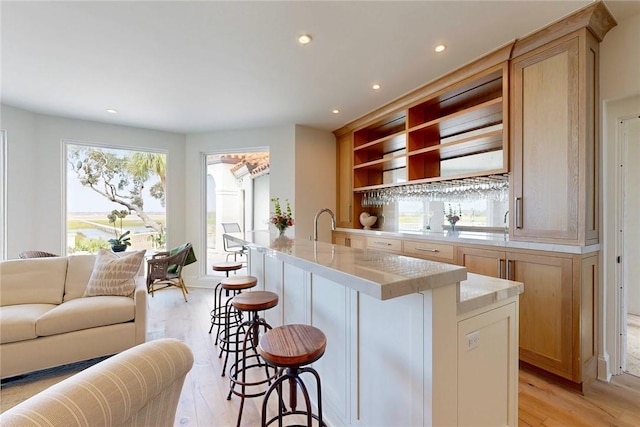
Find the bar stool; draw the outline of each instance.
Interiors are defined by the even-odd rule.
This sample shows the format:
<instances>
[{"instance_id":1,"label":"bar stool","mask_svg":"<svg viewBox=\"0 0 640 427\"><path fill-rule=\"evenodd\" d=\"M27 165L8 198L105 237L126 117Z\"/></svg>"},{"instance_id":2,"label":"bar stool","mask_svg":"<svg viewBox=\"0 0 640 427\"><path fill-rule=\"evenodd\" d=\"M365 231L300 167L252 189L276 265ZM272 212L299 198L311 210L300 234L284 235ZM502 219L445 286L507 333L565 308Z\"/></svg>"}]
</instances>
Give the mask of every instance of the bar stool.
<instances>
[{"instance_id":1,"label":"bar stool","mask_svg":"<svg viewBox=\"0 0 640 427\"><path fill-rule=\"evenodd\" d=\"M258 343L258 352L266 362L279 368L278 377L270 387L264 397L262 408L262 427L266 427L277 420L281 427L284 418L293 415L306 415L308 427L312 427L312 419L317 419L319 426L326 426L322 418L321 386L319 374L313 368L306 366L317 360L324 354L326 346L326 335L319 329L309 325L293 324L275 328L265 333ZM313 414L310 399L307 388L299 375L306 372L312 374L315 378L317 389L317 397L318 415ZM269 397L275 389L280 399L278 406L278 414L267 421L267 405ZM289 409L286 408L282 399L282 385L286 380L289 384ZM306 410L297 410L297 389L298 385L304 398Z\"/></svg>"},{"instance_id":2,"label":"bar stool","mask_svg":"<svg viewBox=\"0 0 640 427\"><path fill-rule=\"evenodd\" d=\"M240 351L237 334L242 333L240 326L242 322L242 312L238 311L231 303L232 299L228 299L224 305L223 314L223 324L217 340L220 349L219 358L225 352L225 358L222 370L221 376L225 377L229 355L231 353L236 353ZM225 278L221 282L221 289L230 293L235 297L244 290L252 288L257 285L257 278L253 276L236 276Z\"/></svg>"},{"instance_id":3,"label":"bar stool","mask_svg":"<svg viewBox=\"0 0 640 427\"><path fill-rule=\"evenodd\" d=\"M229 368L230 388L227 400L231 400L231 395L235 394L241 398L237 422L237 426L240 427L245 398L250 398L264 395L267 390L266 384L270 384L276 377L276 368L265 363L257 351L259 336L261 327L264 333L273 328L264 319L260 317L259 312L275 307L278 303L278 295L268 291L254 291L237 294L230 302L237 310L249 313L249 319L242 323L239 330L241 333L236 334L236 348L241 348L241 351L236 353L235 363ZM242 343L238 342L243 334Z\"/></svg>"},{"instance_id":4,"label":"bar stool","mask_svg":"<svg viewBox=\"0 0 640 427\"><path fill-rule=\"evenodd\" d=\"M225 315L224 310L226 308L222 301L222 284L220 281L214 289L214 304L210 314L211 318L211 324L209 332L210 334L215 326L217 326L217 330L214 345L217 345L221 327L224 323L224 319ZM227 278L229 278L229 273L232 271L236 271L242 268L243 264L239 262L222 262L213 264L212 269L215 271L225 272ZM226 296L229 296L228 290Z\"/></svg>"}]
</instances>

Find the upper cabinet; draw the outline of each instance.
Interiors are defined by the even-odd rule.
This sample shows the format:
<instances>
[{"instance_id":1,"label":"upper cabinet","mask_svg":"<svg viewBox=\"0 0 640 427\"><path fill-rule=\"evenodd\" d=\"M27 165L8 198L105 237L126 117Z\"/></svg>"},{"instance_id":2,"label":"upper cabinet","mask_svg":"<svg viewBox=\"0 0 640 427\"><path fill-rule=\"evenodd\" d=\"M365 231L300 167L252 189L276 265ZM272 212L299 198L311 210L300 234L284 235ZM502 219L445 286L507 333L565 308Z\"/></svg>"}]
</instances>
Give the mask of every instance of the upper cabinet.
<instances>
[{"instance_id":1,"label":"upper cabinet","mask_svg":"<svg viewBox=\"0 0 640 427\"><path fill-rule=\"evenodd\" d=\"M510 211L514 213L511 230L511 240L519 240L580 245L594 244L598 242L599 209L598 204L599 183L598 104L599 100L598 49L601 38L615 23L600 2L580 13L570 22L574 25L582 21L582 27L566 34L566 24L558 23L516 43L513 50L517 55L511 62L511 143L513 156Z\"/></svg>"}]
</instances>

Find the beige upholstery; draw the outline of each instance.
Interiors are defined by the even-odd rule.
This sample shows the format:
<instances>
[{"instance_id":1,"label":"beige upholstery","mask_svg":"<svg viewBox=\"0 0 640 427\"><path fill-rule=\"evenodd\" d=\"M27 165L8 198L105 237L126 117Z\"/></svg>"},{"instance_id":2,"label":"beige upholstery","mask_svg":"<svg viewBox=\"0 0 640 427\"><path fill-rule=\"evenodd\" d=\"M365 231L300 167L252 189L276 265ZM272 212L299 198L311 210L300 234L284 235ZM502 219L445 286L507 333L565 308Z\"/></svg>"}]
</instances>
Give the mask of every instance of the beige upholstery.
<instances>
[{"instance_id":1,"label":"beige upholstery","mask_svg":"<svg viewBox=\"0 0 640 427\"><path fill-rule=\"evenodd\" d=\"M2 291L0 295L0 306L41 303L42 304L60 304L63 299L67 269L67 257L62 257L42 258L23 259L3 261L0 269Z\"/></svg>"},{"instance_id":2,"label":"beige upholstery","mask_svg":"<svg viewBox=\"0 0 640 427\"><path fill-rule=\"evenodd\" d=\"M42 369L121 352L145 341L147 300L146 286L143 275L137 276L134 296L102 296L82 297L93 270L95 255L75 255L67 257L23 259L0 261L0 378L6 378Z\"/></svg>"},{"instance_id":3,"label":"beige upholstery","mask_svg":"<svg viewBox=\"0 0 640 427\"><path fill-rule=\"evenodd\" d=\"M76 426L173 426L178 402L186 375L193 365L193 354L187 345L175 339L161 339L139 345L101 362L43 391L0 415L0 425L4 427L59 426L69 427Z\"/></svg>"}]
</instances>

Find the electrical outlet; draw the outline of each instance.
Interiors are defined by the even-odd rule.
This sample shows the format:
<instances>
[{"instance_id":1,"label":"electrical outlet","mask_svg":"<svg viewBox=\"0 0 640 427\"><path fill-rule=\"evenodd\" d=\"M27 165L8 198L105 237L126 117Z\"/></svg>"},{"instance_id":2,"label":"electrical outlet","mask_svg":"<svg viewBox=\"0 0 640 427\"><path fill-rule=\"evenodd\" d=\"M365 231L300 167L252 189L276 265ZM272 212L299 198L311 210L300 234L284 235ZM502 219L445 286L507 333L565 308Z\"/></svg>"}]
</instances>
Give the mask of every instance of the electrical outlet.
<instances>
[{"instance_id":1,"label":"electrical outlet","mask_svg":"<svg viewBox=\"0 0 640 427\"><path fill-rule=\"evenodd\" d=\"M466 335L466 347L467 351L469 351L479 346L480 340L480 333L479 331L475 331Z\"/></svg>"}]
</instances>

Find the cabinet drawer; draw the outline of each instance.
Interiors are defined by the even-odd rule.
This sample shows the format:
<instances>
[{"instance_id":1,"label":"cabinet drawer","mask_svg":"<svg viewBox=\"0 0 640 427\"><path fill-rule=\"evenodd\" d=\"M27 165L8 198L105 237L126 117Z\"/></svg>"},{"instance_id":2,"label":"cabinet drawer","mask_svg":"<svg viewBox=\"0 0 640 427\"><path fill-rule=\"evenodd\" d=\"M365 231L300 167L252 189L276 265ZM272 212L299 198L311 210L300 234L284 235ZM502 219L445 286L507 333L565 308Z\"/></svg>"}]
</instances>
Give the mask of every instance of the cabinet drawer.
<instances>
[{"instance_id":1,"label":"cabinet drawer","mask_svg":"<svg viewBox=\"0 0 640 427\"><path fill-rule=\"evenodd\" d=\"M379 237L367 237L367 247L371 249L381 250L395 252L402 252L402 241L398 239L385 238Z\"/></svg>"},{"instance_id":2,"label":"cabinet drawer","mask_svg":"<svg viewBox=\"0 0 640 427\"><path fill-rule=\"evenodd\" d=\"M448 244L442 244L423 241L417 241L405 240L403 244L403 251L406 255L439 260L448 261L454 261L454 245Z\"/></svg>"}]
</instances>

